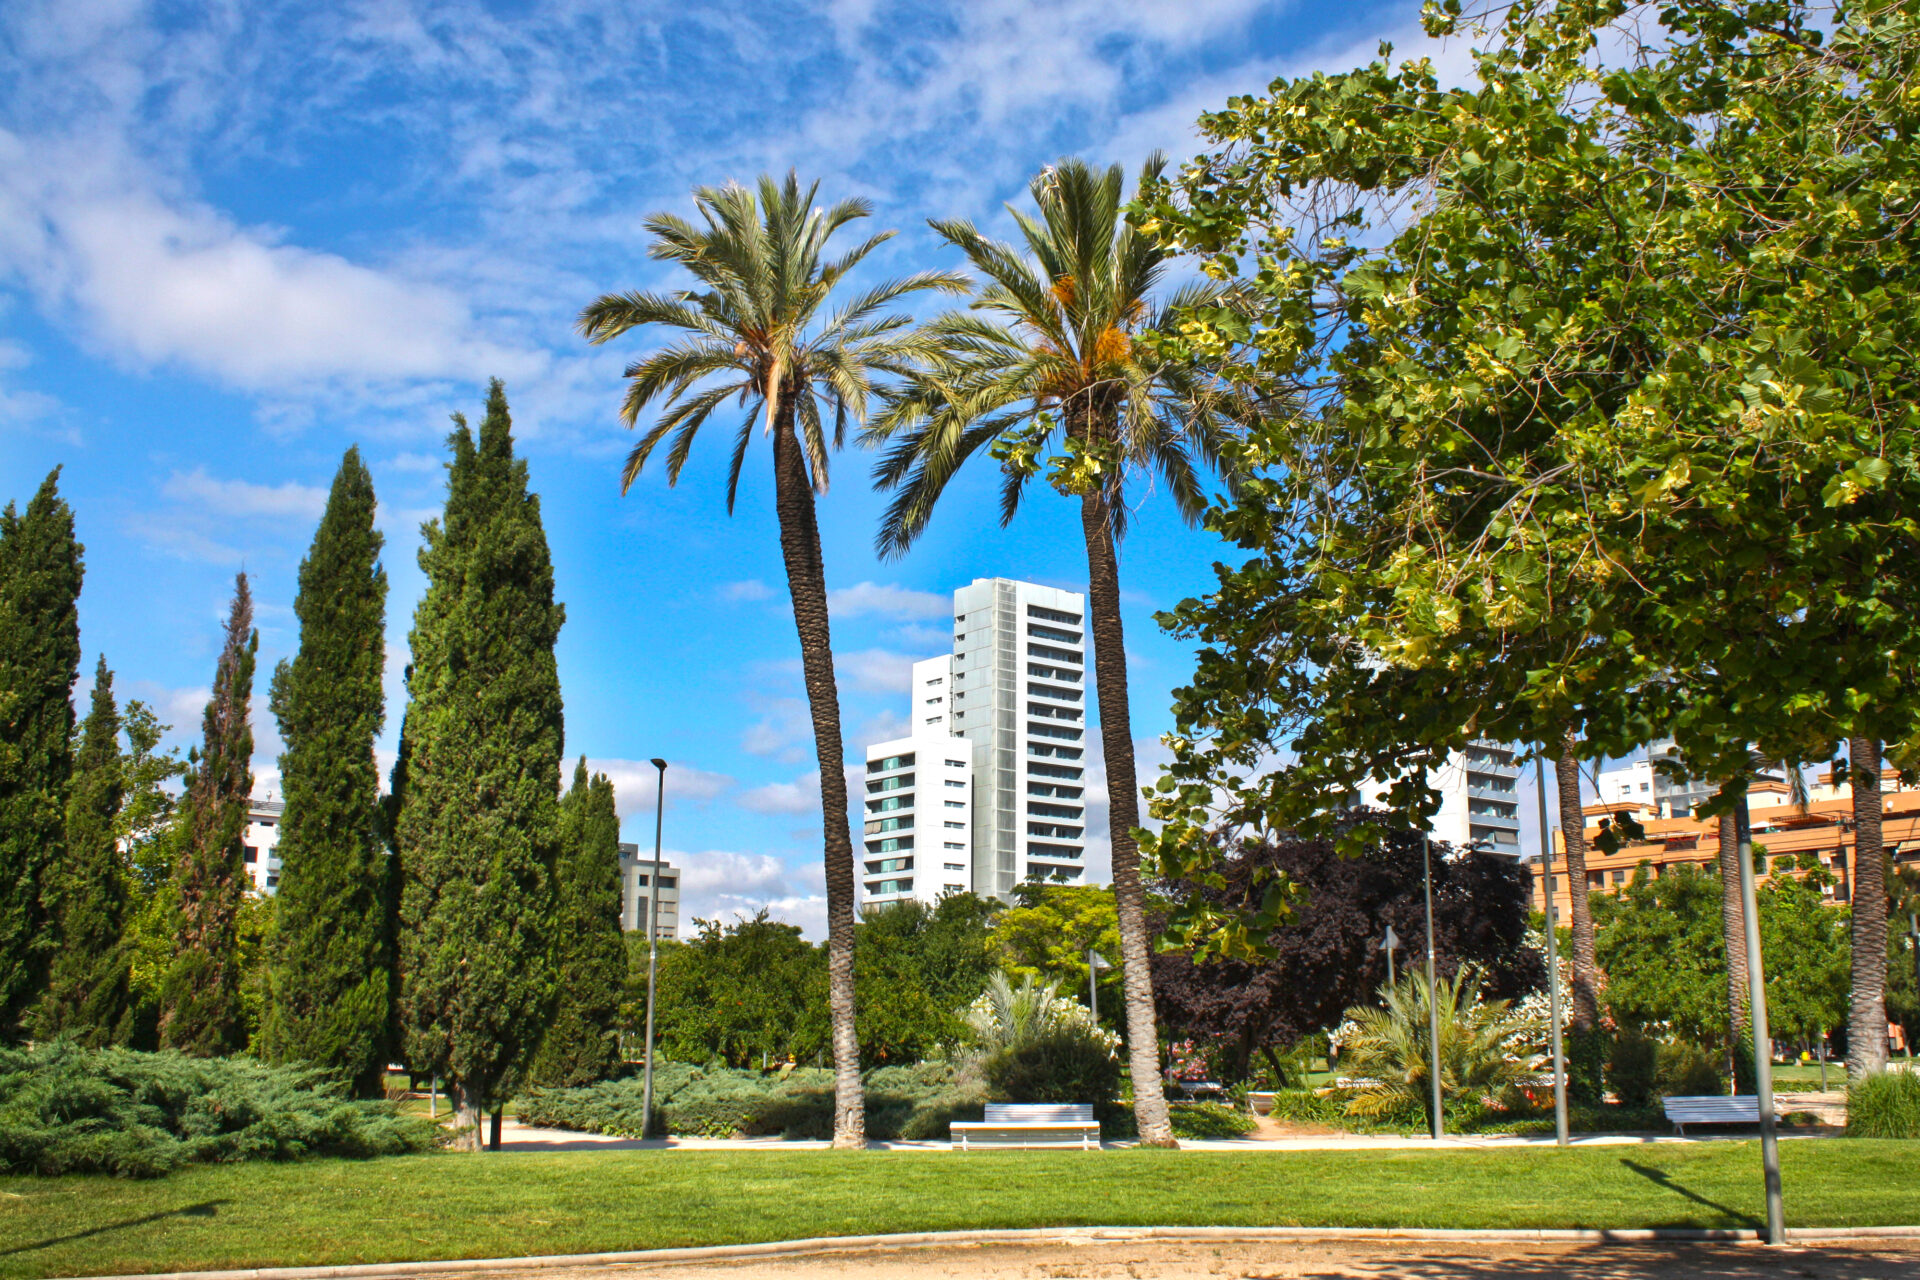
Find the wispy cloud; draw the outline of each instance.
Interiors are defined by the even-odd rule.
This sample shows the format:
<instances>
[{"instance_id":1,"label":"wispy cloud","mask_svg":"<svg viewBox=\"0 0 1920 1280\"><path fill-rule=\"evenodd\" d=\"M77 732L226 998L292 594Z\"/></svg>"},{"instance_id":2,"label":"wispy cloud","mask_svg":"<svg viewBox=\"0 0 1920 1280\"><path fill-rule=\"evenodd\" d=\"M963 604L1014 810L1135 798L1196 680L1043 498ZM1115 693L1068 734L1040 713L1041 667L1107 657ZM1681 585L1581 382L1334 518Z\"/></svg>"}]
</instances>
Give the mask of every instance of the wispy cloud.
<instances>
[{"instance_id":1,"label":"wispy cloud","mask_svg":"<svg viewBox=\"0 0 1920 1280\"><path fill-rule=\"evenodd\" d=\"M215 516L316 520L325 508L327 493L325 489L289 481L278 485L270 485L241 480L223 480L211 477L202 466L187 473L175 471L161 486L162 495Z\"/></svg>"},{"instance_id":2,"label":"wispy cloud","mask_svg":"<svg viewBox=\"0 0 1920 1280\"><path fill-rule=\"evenodd\" d=\"M939 617L951 614L952 598L948 595L904 588L897 585L862 582L852 586L828 591L828 607L835 617L848 618L870 615L898 619L922 619Z\"/></svg>"}]
</instances>

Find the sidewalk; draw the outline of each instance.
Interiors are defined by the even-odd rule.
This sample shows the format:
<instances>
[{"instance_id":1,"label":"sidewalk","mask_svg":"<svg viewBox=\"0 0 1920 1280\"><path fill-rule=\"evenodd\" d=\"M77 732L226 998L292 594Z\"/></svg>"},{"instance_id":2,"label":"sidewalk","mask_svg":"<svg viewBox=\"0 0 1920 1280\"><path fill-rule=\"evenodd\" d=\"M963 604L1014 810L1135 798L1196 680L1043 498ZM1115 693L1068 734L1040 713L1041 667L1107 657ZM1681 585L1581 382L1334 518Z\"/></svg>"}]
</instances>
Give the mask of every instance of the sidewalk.
<instances>
[{"instance_id":1,"label":"sidewalk","mask_svg":"<svg viewBox=\"0 0 1920 1280\"><path fill-rule=\"evenodd\" d=\"M828 1150L832 1144L823 1140L784 1140L776 1137L732 1139L668 1138L642 1140L532 1127L508 1119L503 1121L502 1150L513 1151L652 1150L799 1151ZM1348 1134L1266 1139L1184 1140L1182 1150L1240 1152L1421 1150L1426 1149L1495 1149L1555 1146L1554 1138L1499 1135L1447 1137L1438 1142L1422 1136ZM1751 1133L1678 1137L1660 1133L1614 1133L1572 1136L1570 1146L1625 1146L1659 1144L1690 1144L1754 1140ZM951 1153L949 1141L870 1142L871 1150ZM1780 1138L1798 1140L1831 1136L1826 1133L1782 1129ZM1102 1149L1121 1149L1131 1143L1106 1143Z\"/></svg>"}]
</instances>

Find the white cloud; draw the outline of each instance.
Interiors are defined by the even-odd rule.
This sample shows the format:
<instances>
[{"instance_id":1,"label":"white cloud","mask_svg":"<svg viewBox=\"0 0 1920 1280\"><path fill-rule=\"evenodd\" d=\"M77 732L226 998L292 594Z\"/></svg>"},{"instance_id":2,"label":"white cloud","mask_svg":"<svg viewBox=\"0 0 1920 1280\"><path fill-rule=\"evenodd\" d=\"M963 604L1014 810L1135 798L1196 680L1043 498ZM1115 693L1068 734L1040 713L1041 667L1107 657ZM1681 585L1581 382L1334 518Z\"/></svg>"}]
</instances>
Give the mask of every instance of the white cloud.
<instances>
[{"instance_id":1,"label":"white cloud","mask_svg":"<svg viewBox=\"0 0 1920 1280\"><path fill-rule=\"evenodd\" d=\"M903 693L910 688L913 658L881 648L835 654L836 673L842 686L866 693Z\"/></svg>"},{"instance_id":2,"label":"white cloud","mask_svg":"<svg viewBox=\"0 0 1920 1280\"><path fill-rule=\"evenodd\" d=\"M812 722L809 707L804 699L787 697L760 700L764 717L748 727L742 734L742 749L751 754L775 758L788 763L796 763L809 755L806 747L812 741Z\"/></svg>"},{"instance_id":3,"label":"white cloud","mask_svg":"<svg viewBox=\"0 0 1920 1280\"><path fill-rule=\"evenodd\" d=\"M258 517L276 519L297 518L316 521L325 509L327 490L290 481L277 485L260 484L242 480L220 480L208 475L203 466L188 473L176 471L161 485L161 492L170 499L191 505L208 514L219 517Z\"/></svg>"},{"instance_id":4,"label":"white cloud","mask_svg":"<svg viewBox=\"0 0 1920 1280\"><path fill-rule=\"evenodd\" d=\"M254 391L310 387L338 379L353 383L432 378L475 379L487 373L529 377L546 366L545 357L503 346L483 336L462 298L441 286L286 242L284 232L242 225L203 202L170 193L109 135L29 138L0 129L0 270L22 281L48 312L77 319L85 340L135 368L181 365L229 386Z\"/></svg>"},{"instance_id":5,"label":"white cloud","mask_svg":"<svg viewBox=\"0 0 1920 1280\"><path fill-rule=\"evenodd\" d=\"M912 722L905 716L891 709L882 711L861 723L854 735L852 745L856 754L862 754L866 745L879 742L891 741L909 736Z\"/></svg>"},{"instance_id":6,"label":"white cloud","mask_svg":"<svg viewBox=\"0 0 1920 1280\"><path fill-rule=\"evenodd\" d=\"M757 579L750 579L726 584L720 590L720 598L727 602L754 602L768 600L775 594L767 584Z\"/></svg>"},{"instance_id":7,"label":"white cloud","mask_svg":"<svg viewBox=\"0 0 1920 1280\"><path fill-rule=\"evenodd\" d=\"M658 770L650 761L587 757L589 772L605 774L614 786L617 812L622 819L635 815L652 815L656 806ZM669 761L665 792L668 810L683 802L703 805L733 787L734 779L728 775ZM571 777L572 762L568 762L562 772Z\"/></svg>"},{"instance_id":8,"label":"white cloud","mask_svg":"<svg viewBox=\"0 0 1920 1280\"><path fill-rule=\"evenodd\" d=\"M936 593L862 581L854 586L829 590L828 595L829 612L838 619L870 615L903 619L922 619L951 615L952 597Z\"/></svg>"},{"instance_id":9,"label":"white cloud","mask_svg":"<svg viewBox=\"0 0 1920 1280\"><path fill-rule=\"evenodd\" d=\"M764 908L772 918L802 927L804 935L817 941L825 935L824 877L817 862L795 869L771 854L712 850L690 853L670 853L668 858L681 868L681 917L683 934L691 932L693 918L732 921L751 917Z\"/></svg>"},{"instance_id":10,"label":"white cloud","mask_svg":"<svg viewBox=\"0 0 1920 1280\"><path fill-rule=\"evenodd\" d=\"M820 804L820 772L813 770L791 782L769 784L746 791L740 798L741 806L753 812L767 814L805 814L817 811Z\"/></svg>"}]
</instances>

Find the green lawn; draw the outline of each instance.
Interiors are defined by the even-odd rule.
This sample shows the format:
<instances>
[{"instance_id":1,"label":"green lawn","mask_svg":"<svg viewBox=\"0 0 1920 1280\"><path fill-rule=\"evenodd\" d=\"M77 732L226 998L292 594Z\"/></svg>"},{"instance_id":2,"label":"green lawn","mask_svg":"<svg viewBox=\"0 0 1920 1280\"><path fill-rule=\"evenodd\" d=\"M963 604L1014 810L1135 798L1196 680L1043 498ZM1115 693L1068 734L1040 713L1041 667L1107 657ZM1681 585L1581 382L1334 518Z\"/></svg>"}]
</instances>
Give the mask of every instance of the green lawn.
<instances>
[{"instance_id":1,"label":"green lawn","mask_svg":"<svg viewBox=\"0 0 1920 1280\"><path fill-rule=\"evenodd\" d=\"M1762 1207L1758 1149L1753 1142L1567 1150L1238 1153L1149 1151L998 1153L765 1151L511 1153L201 1167L145 1183L98 1177L0 1179L0 1276L70 1275L603 1251L914 1230L1082 1225L1389 1225L1455 1227L1751 1226ZM1920 1224L1920 1142L1817 1140L1784 1143L1782 1151L1789 1226Z\"/></svg>"}]
</instances>

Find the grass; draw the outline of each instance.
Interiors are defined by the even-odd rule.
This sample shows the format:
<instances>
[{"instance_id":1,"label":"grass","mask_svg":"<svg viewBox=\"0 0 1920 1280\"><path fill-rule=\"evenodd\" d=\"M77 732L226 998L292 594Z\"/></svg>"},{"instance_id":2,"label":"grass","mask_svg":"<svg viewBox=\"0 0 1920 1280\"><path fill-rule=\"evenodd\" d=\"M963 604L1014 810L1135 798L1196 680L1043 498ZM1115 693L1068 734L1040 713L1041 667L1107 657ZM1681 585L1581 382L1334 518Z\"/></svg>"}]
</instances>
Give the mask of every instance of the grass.
<instances>
[{"instance_id":1,"label":"grass","mask_svg":"<svg viewBox=\"0 0 1920 1280\"><path fill-rule=\"evenodd\" d=\"M1351 1225L1459 1227L1753 1226L1763 1207L1757 1144L1729 1143L1557 1150L1238 1153L1133 1150L1098 1153L727 1151L442 1154L366 1160L195 1167L153 1182L93 1177L0 1179L0 1278L589 1252L898 1231L1084 1225ZM1920 1224L1920 1142L1813 1140L1781 1147L1790 1226Z\"/></svg>"}]
</instances>

